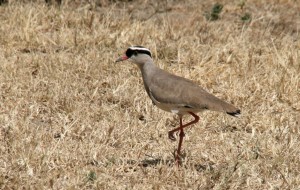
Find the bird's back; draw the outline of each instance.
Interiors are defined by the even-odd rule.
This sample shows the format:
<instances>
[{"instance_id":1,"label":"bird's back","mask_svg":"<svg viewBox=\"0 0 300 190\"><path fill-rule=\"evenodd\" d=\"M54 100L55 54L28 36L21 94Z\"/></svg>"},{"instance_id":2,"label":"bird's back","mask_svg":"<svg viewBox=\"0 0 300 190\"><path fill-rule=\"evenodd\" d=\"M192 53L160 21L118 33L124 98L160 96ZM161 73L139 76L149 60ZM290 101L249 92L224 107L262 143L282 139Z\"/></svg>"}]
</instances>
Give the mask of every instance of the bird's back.
<instances>
[{"instance_id":1,"label":"bird's back","mask_svg":"<svg viewBox=\"0 0 300 190\"><path fill-rule=\"evenodd\" d=\"M186 112L188 111L197 112L208 109L209 110L216 111L225 112L231 115L239 114L240 112L237 108L230 104L220 99L209 93L199 86L192 81L172 74L165 71L155 66L146 68L142 70L141 68L145 87L148 94L154 103L164 106L163 110L169 111L176 110Z\"/></svg>"}]
</instances>

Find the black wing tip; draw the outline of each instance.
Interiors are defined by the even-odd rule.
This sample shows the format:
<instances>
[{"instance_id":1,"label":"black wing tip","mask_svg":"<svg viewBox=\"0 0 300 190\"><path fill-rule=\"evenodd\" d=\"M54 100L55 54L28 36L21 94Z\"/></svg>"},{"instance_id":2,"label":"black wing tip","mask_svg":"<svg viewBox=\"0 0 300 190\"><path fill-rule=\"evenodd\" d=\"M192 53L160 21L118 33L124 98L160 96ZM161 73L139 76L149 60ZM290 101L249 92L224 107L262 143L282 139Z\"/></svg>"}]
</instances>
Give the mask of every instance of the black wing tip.
<instances>
[{"instance_id":1,"label":"black wing tip","mask_svg":"<svg viewBox=\"0 0 300 190\"><path fill-rule=\"evenodd\" d=\"M239 109L234 112L225 112L228 114L235 117L239 115L240 113L241 115L241 111Z\"/></svg>"}]
</instances>

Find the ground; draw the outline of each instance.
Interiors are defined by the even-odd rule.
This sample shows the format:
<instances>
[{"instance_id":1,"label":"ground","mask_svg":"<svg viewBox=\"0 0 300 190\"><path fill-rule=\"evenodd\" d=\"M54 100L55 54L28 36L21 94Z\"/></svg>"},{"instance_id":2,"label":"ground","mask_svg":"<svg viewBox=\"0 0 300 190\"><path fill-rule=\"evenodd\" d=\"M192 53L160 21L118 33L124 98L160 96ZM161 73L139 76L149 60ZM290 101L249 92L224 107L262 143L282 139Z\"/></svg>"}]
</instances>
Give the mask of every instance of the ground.
<instances>
[{"instance_id":1,"label":"ground","mask_svg":"<svg viewBox=\"0 0 300 190\"><path fill-rule=\"evenodd\" d=\"M47 4L43 1L11 0L0 5L0 189L300 189L300 133L299 129L300 117L300 4L298 0L253 1L218 1L221 12L212 11L217 1L178 0L158 1L150 0L114 1L62 1L62 4ZM156 64L167 71L190 79L218 97L233 104L243 112L239 119L219 112L199 112L200 122L187 129L183 145L185 156L181 167L175 165L173 153L178 143L168 140L168 131L179 125L178 117L158 109L151 102L144 89L139 69L130 62L114 63L130 45L143 45L151 50ZM186 115L185 122L193 119Z\"/></svg>"}]
</instances>

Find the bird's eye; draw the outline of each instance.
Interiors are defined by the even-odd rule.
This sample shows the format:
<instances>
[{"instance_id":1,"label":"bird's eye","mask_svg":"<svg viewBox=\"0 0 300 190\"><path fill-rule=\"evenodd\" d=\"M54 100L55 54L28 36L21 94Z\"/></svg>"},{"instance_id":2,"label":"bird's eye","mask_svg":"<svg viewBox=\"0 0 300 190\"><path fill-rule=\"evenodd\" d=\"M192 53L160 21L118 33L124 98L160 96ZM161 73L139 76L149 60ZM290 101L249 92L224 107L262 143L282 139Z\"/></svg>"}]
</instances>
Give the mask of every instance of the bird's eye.
<instances>
[{"instance_id":1,"label":"bird's eye","mask_svg":"<svg viewBox=\"0 0 300 190\"><path fill-rule=\"evenodd\" d=\"M138 52L136 51L134 51L133 55L134 53L134 56L137 56Z\"/></svg>"}]
</instances>

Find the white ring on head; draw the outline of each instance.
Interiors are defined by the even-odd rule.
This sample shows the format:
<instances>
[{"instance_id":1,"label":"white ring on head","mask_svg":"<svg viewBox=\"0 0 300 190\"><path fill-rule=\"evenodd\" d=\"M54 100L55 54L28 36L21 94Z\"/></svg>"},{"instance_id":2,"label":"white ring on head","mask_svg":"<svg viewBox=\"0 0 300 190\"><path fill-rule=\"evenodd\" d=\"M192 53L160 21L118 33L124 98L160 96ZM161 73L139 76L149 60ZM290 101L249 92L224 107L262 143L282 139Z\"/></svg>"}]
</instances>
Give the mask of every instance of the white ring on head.
<instances>
[{"instance_id":1,"label":"white ring on head","mask_svg":"<svg viewBox=\"0 0 300 190\"><path fill-rule=\"evenodd\" d=\"M138 50L149 51L150 53L150 50L146 48L136 47L132 46L134 47L129 47L129 49L134 50Z\"/></svg>"}]
</instances>

